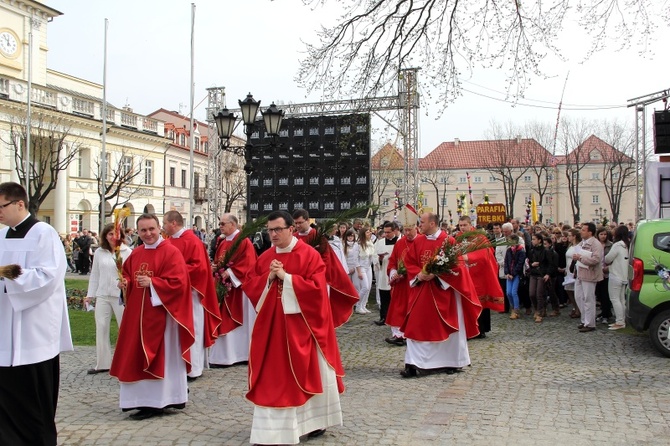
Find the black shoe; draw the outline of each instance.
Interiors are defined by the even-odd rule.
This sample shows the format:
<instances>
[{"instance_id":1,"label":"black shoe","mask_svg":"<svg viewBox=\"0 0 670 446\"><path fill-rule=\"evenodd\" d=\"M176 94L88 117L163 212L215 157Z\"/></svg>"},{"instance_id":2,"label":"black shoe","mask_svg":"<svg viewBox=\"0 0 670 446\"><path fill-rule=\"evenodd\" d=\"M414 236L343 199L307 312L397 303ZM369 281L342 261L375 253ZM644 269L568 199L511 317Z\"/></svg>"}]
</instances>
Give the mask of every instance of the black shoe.
<instances>
[{"instance_id":1,"label":"black shoe","mask_svg":"<svg viewBox=\"0 0 670 446\"><path fill-rule=\"evenodd\" d=\"M154 416L158 416L163 414L163 409L144 408L146 409L141 409L137 412L129 416L130 419L135 420L142 420L154 417Z\"/></svg>"},{"instance_id":2,"label":"black shoe","mask_svg":"<svg viewBox=\"0 0 670 446\"><path fill-rule=\"evenodd\" d=\"M379 320L373 321L374 324L378 326L382 326L385 325L385 319L381 319Z\"/></svg>"},{"instance_id":3,"label":"black shoe","mask_svg":"<svg viewBox=\"0 0 670 446\"><path fill-rule=\"evenodd\" d=\"M386 342L392 345L401 346L405 346L406 344L405 340L403 338L394 336L393 337L385 338L385 342Z\"/></svg>"},{"instance_id":4,"label":"black shoe","mask_svg":"<svg viewBox=\"0 0 670 446\"><path fill-rule=\"evenodd\" d=\"M417 376L417 372L415 367L411 365L407 364L404 369L400 371L400 375L404 378L408 378L415 377Z\"/></svg>"},{"instance_id":5,"label":"black shoe","mask_svg":"<svg viewBox=\"0 0 670 446\"><path fill-rule=\"evenodd\" d=\"M581 328L580 327L579 332L583 333L588 332L594 331L597 329L594 327L585 326Z\"/></svg>"},{"instance_id":6,"label":"black shoe","mask_svg":"<svg viewBox=\"0 0 670 446\"><path fill-rule=\"evenodd\" d=\"M580 324L576 327L579 329L581 329L585 327L585 326L584 324Z\"/></svg>"},{"instance_id":7,"label":"black shoe","mask_svg":"<svg viewBox=\"0 0 670 446\"><path fill-rule=\"evenodd\" d=\"M311 432L307 434L307 437L310 438L316 438L322 436L326 431L325 427L324 429L319 429Z\"/></svg>"},{"instance_id":8,"label":"black shoe","mask_svg":"<svg viewBox=\"0 0 670 446\"><path fill-rule=\"evenodd\" d=\"M199 378L197 377L193 377L187 376L187 382L193 382L197 380Z\"/></svg>"},{"instance_id":9,"label":"black shoe","mask_svg":"<svg viewBox=\"0 0 670 446\"><path fill-rule=\"evenodd\" d=\"M477 339L485 339L486 337L486 333L484 332L479 332L481 333L474 338Z\"/></svg>"},{"instance_id":10,"label":"black shoe","mask_svg":"<svg viewBox=\"0 0 670 446\"><path fill-rule=\"evenodd\" d=\"M93 368L87 370L87 374L96 374L100 373L109 372L109 369L97 369Z\"/></svg>"},{"instance_id":11,"label":"black shoe","mask_svg":"<svg viewBox=\"0 0 670 446\"><path fill-rule=\"evenodd\" d=\"M449 375L462 372L462 370L461 368L457 368L447 367L448 368L444 368L444 372Z\"/></svg>"}]
</instances>

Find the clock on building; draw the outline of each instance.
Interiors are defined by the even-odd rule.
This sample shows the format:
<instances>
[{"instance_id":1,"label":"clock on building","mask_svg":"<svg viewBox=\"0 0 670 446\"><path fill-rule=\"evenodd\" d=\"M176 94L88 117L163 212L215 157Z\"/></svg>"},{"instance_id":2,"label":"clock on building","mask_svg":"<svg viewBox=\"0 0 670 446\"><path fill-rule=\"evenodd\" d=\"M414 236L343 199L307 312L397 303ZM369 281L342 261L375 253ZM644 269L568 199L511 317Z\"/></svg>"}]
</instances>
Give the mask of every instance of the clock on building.
<instances>
[{"instance_id":1,"label":"clock on building","mask_svg":"<svg viewBox=\"0 0 670 446\"><path fill-rule=\"evenodd\" d=\"M19 51L19 44L18 37L12 31L6 30L2 30L0 33L0 54L1 54L9 58L15 57Z\"/></svg>"}]
</instances>

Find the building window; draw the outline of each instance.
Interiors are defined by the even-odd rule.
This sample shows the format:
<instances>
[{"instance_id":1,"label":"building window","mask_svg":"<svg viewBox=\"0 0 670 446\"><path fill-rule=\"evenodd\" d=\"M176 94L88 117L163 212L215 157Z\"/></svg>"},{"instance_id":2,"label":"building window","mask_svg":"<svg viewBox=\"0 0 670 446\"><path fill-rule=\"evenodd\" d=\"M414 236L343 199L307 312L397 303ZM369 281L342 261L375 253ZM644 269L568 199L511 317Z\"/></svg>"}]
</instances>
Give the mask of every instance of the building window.
<instances>
[{"instance_id":1,"label":"building window","mask_svg":"<svg viewBox=\"0 0 670 446\"><path fill-rule=\"evenodd\" d=\"M532 180L532 179L531 175L524 175L523 178L523 182L531 182Z\"/></svg>"},{"instance_id":2,"label":"building window","mask_svg":"<svg viewBox=\"0 0 670 446\"><path fill-rule=\"evenodd\" d=\"M547 177L547 181L553 181L554 179L554 175L550 173L548 173L546 179Z\"/></svg>"},{"instance_id":3,"label":"building window","mask_svg":"<svg viewBox=\"0 0 670 446\"><path fill-rule=\"evenodd\" d=\"M384 198L382 202L382 206L388 206L389 204L389 198Z\"/></svg>"},{"instance_id":4,"label":"building window","mask_svg":"<svg viewBox=\"0 0 670 446\"><path fill-rule=\"evenodd\" d=\"M185 133L184 135L183 133L179 135L179 143L181 146L185 146L186 144Z\"/></svg>"},{"instance_id":5,"label":"building window","mask_svg":"<svg viewBox=\"0 0 670 446\"><path fill-rule=\"evenodd\" d=\"M459 177L459 183L463 184L467 183L467 178L465 177Z\"/></svg>"},{"instance_id":6,"label":"building window","mask_svg":"<svg viewBox=\"0 0 670 446\"><path fill-rule=\"evenodd\" d=\"M144 184L147 185L152 185L153 183L153 161L149 160L145 160L145 169Z\"/></svg>"},{"instance_id":7,"label":"building window","mask_svg":"<svg viewBox=\"0 0 670 446\"><path fill-rule=\"evenodd\" d=\"M382 180L382 184L385 185L387 185L389 181L388 178L383 178Z\"/></svg>"},{"instance_id":8,"label":"building window","mask_svg":"<svg viewBox=\"0 0 670 446\"><path fill-rule=\"evenodd\" d=\"M187 187L186 174L188 172L184 169L182 169L181 172L181 186L182 188L186 188Z\"/></svg>"},{"instance_id":9,"label":"building window","mask_svg":"<svg viewBox=\"0 0 670 446\"><path fill-rule=\"evenodd\" d=\"M620 173L618 172L613 172L612 175L612 179L618 180L620 177Z\"/></svg>"},{"instance_id":10,"label":"building window","mask_svg":"<svg viewBox=\"0 0 670 446\"><path fill-rule=\"evenodd\" d=\"M447 204L447 199L446 197L442 197L440 201L441 205L442 206L446 206Z\"/></svg>"},{"instance_id":11,"label":"building window","mask_svg":"<svg viewBox=\"0 0 670 446\"><path fill-rule=\"evenodd\" d=\"M446 184L447 182L447 178L445 177L441 177L440 179L440 183L442 184Z\"/></svg>"},{"instance_id":12,"label":"building window","mask_svg":"<svg viewBox=\"0 0 670 446\"><path fill-rule=\"evenodd\" d=\"M195 172L194 175L193 179L194 183L194 191L197 191L199 188L199 173Z\"/></svg>"},{"instance_id":13,"label":"building window","mask_svg":"<svg viewBox=\"0 0 670 446\"><path fill-rule=\"evenodd\" d=\"M480 176L475 176L474 179L474 183L482 183L482 177Z\"/></svg>"},{"instance_id":14,"label":"building window","mask_svg":"<svg viewBox=\"0 0 670 446\"><path fill-rule=\"evenodd\" d=\"M422 201L423 206L427 206L428 204L428 198L423 198Z\"/></svg>"},{"instance_id":15,"label":"building window","mask_svg":"<svg viewBox=\"0 0 670 446\"><path fill-rule=\"evenodd\" d=\"M132 170L132 157L128 156L123 156L121 159L121 173L123 177L125 177L131 174Z\"/></svg>"},{"instance_id":16,"label":"building window","mask_svg":"<svg viewBox=\"0 0 670 446\"><path fill-rule=\"evenodd\" d=\"M598 204L600 203L599 196L600 195L592 195L592 204Z\"/></svg>"},{"instance_id":17,"label":"building window","mask_svg":"<svg viewBox=\"0 0 670 446\"><path fill-rule=\"evenodd\" d=\"M591 179L594 180L599 180L600 178L600 173L598 172L592 172L591 175Z\"/></svg>"},{"instance_id":18,"label":"building window","mask_svg":"<svg viewBox=\"0 0 670 446\"><path fill-rule=\"evenodd\" d=\"M492 176L489 176L488 182L494 182L496 181L495 177L491 175Z\"/></svg>"},{"instance_id":19,"label":"building window","mask_svg":"<svg viewBox=\"0 0 670 446\"><path fill-rule=\"evenodd\" d=\"M170 167L169 170L169 185L171 186L175 186L176 167Z\"/></svg>"},{"instance_id":20,"label":"building window","mask_svg":"<svg viewBox=\"0 0 670 446\"><path fill-rule=\"evenodd\" d=\"M193 138L195 139L194 146L194 150L201 150L200 147L200 138L198 137Z\"/></svg>"}]
</instances>

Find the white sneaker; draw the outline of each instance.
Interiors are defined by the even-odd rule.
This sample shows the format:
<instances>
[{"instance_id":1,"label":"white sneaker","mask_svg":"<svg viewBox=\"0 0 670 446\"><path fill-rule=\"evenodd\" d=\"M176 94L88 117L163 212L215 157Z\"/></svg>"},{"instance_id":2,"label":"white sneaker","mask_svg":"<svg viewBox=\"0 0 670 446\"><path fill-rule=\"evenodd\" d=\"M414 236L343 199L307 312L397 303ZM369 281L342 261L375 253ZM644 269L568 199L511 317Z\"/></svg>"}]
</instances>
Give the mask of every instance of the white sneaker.
<instances>
[{"instance_id":1,"label":"white sneaker","mask_svg":"<svg viewBox=\"0 0 670 446\"><path fill-rule=\"evenodd\" d=\"M367 312L363 309L357 309L356 308L355 313L360 314L367 314Z\"/></svg>"}]
</instances>

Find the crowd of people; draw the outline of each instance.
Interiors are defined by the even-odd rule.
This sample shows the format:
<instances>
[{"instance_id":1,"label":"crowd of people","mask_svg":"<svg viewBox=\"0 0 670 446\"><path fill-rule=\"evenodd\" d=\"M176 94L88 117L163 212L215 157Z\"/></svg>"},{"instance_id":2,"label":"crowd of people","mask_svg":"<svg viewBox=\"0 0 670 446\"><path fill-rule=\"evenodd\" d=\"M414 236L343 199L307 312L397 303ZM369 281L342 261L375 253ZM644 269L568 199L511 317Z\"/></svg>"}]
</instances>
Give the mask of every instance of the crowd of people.
<instances>
[{"instance_id":1,"label":"crowd of people","mask_svg":"<svg viewBox=\"0 0 670 446\"><path fill-rule=\"evenodd\" d=\"M112 224L105 227L99 240L85 230L74 239L60 239L51 226L38 222L27 212L25 190L15 183L0 183L0 222L10 227L0 231L0 266L18 263L24 272L18 278L3 272L4 291L0 301L0 326L5 340L0 345L0 390L9 397L0 400L0 444L57 444L54 417L58 393L59 353L72 349L63 285L64 272L71 266L86 274L90 265L59 255L58 249L85 252L93 260L86 303L96 303L96 363L88 374L107 372L120 381L119 407L137 421L185 408L188 401L188 386L210 369L246 365L249 385L245 397L255 405L250 438L253 444L299 444L301 437L320 437L328 427L343 423L339 397L344 390L344 371L335 331L355 314L368 315L375 304L380 316L371 322L391 329L385 343L406 347L400 376L410 379L437 373L456 374L471 363L467 340L484 337L492 329L490 311L507 312L514 321L528 315L538 324L570 305L571 317L580 318L579 332L591 332L601 320L613 331L625 326L623 311L630 235L626 226L597 227L591 222L574 227L536 224L527 226L517 220L478 229L467 215L460 218L456 227L441 223L435 213L422 213L402 222L386 221L376 229L361 219L340 222L331 231L316 230L306 210L271 212L264 230L243 236L235 215L222 214L217 235L208 238L194 228L188 229L180 212L170 211L160 220L154 214L143 214L136 220L137 231L124 231L120 237ZM115 313L120 332L113 354L109 338L111 316ZM34 249L4 240L21 237L54 256L33 255ZM37 329L45 317L54 321L49 332Z\"/></svg>"}]
</instances>

